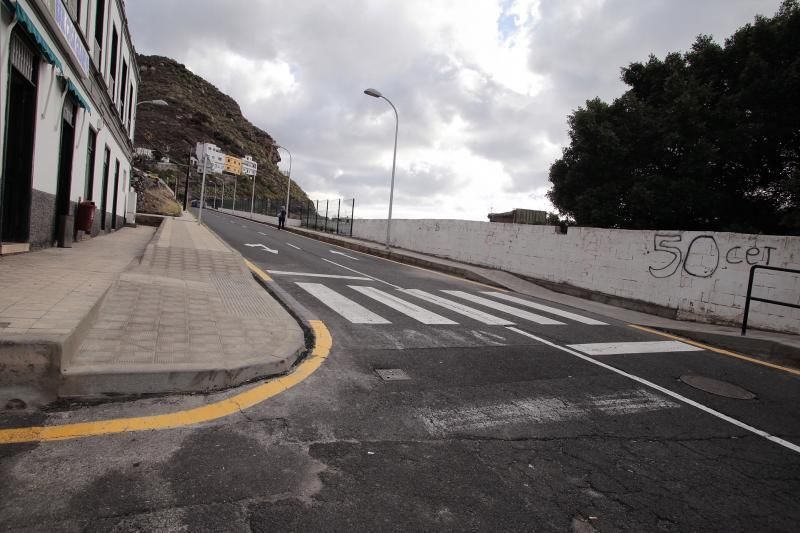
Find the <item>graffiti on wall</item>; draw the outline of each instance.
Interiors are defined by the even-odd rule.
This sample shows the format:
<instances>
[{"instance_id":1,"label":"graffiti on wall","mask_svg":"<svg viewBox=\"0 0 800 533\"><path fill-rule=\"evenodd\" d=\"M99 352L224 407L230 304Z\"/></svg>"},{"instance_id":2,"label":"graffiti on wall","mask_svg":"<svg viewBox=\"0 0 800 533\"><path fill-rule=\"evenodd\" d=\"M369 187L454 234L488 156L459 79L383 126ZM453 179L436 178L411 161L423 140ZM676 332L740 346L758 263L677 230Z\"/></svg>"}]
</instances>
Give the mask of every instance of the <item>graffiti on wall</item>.
<instances>
[{"instance_id":1,"label":"graffiti on wall","mask_svg":"<svg viewBox=\"0 0 800 533\"><path fill-rule=\"evenodd\" d=\"M668 263L662 266L648 266L649 273L656 278L666 278L675 274L680 270L693 277L706 278L712 277L720 267L724 268L728 265L734 265L741 264L754 265L758 264L769 265L772 257L772 252L777 248L768 246L733 246L721 249L714 235L702 235L694 237L688 244L683 241L683 235L672 233L656 233L654 237L654 252L667 255Z\"/></svg>"}]
</instances>

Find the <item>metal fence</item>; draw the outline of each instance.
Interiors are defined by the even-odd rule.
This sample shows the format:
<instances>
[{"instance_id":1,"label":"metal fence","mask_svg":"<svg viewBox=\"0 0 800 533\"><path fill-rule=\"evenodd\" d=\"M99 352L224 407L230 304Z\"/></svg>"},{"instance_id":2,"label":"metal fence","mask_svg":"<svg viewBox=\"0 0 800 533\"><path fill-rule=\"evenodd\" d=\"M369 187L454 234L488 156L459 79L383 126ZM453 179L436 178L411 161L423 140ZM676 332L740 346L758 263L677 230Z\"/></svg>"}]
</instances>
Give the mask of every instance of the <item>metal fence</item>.
<instances>
[{"instance_id":1,"label":"metal fence","mask_svg":"<svg viewBox=\"0 0 800 533\"><path fill-rule=\"evenodd\" d=\"M301 212L301 226L311 229L343 235L352 236L355 203L355 199L335 199L333 200L321 200L309 201L305 203Z\"/></svg>"}]
</instances>

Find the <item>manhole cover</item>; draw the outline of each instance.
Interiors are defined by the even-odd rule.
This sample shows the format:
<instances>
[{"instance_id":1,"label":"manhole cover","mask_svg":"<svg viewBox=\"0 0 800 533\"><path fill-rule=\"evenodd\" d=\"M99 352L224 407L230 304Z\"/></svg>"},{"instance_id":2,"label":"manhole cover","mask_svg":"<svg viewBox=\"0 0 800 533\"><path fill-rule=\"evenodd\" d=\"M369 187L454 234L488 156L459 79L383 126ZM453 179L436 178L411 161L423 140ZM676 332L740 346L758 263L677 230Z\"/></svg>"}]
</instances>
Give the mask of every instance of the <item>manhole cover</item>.
<instances>
[{"instance_id":1,"label":"manhole cover","mask_svg":"<svg viewBox=\"0 0 800 533\"><path fill-rule=\"evenodd\" d=\"M387 381L394 381L409 380L411 379L403 370L399 369L376 369L375 372L382 380Z\"/></svg>"},{"instance_id":2,"label":"manhole cover","mask_svg":"<svg viewBox=\"0 0 800 533\"><path fill-rule=\"evenodd\" d=\"M740 387L726 382L706 377L694 375L684 375L679 379L684 383L697 389L716 395L734 399L750 400L756 398L755 394Z\"/></svg>"}]
</instances>

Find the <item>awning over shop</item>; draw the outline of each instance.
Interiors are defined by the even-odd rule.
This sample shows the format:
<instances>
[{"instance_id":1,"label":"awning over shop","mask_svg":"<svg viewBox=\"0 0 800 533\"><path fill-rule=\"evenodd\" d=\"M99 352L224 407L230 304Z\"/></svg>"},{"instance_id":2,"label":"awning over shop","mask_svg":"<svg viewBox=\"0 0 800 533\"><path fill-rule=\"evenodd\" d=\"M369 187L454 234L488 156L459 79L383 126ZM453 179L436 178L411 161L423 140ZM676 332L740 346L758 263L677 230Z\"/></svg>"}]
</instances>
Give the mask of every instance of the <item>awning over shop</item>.
<instances>
[{"instance_id":1,"label":"awning over shop","mask_svg":"<svg viewBox=\"0 0 800 533\"><path fill-rule=\"evenodd\" d=\"M86 110L86 112L91 114L91 108L84 98L81 95L77 87L71 80L67 79L67 89L69 93L71 93L76 100L79 106Z\"/></svg>"},{"instance_id":2,"label":"awning over shop","mask_svg":"<svg viewBox=\"0 0 800 533\"><path fill-rule=\"evenodd\" d=\"M16 14L17 19L19 24L23 26L36 42L42 54L47 61L63 72L62 65L55 54L37 28L29 16L19 4L15 3L13 6L13 10ZM9 0L4 0L7 4Z\"/></svg>"}]
</instances>

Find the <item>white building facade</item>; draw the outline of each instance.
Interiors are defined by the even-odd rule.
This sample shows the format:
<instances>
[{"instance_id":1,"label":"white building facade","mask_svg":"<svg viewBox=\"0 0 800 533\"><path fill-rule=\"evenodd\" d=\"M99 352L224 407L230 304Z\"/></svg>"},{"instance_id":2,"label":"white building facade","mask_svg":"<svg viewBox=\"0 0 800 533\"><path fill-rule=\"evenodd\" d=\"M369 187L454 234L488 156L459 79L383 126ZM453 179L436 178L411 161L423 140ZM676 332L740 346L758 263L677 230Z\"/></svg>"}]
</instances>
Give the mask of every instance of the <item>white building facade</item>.
<instances>
[{"instance_id":1,"label":"white building facade","mask_svg":"<svg viewBox=\"0 0 800 533\"><path fill-rule=\"evenodd\" d=\"M36 248L68 244L76 234L76 212L79 201L93 201L97 209L93 225L86 234L96 235L124 226L130 181L139 75L135 52L129 33L123 0L0 0L0 168L0 231L3 248L25 247Z\"/></svg>"},{"instance_id":2,"label":"white building facade","mask_svg":"<svg viewBox=\"0 0 800 533\"><path fill-rule=\"evenodd\" d=\"M211 143L197 143L196 148L197 165L199 173L203 171L204 157L205 156L206 171L210 173L221 173L224 171L225 163L225 154L215 145Z\"/></svg>"},{"instance_id":3,"label":"white building facade","mask_svg":"<svg viewBox=\"0 0 800 533\"><path fill-rule=\"evenodd\" d=\"M256 162L251 155L246 155L242 160L242 174L249 176L256 176L258 166Z\"/></svg>"}]
</instances>

